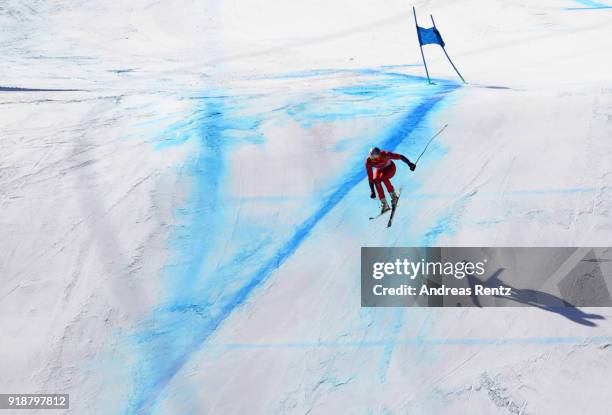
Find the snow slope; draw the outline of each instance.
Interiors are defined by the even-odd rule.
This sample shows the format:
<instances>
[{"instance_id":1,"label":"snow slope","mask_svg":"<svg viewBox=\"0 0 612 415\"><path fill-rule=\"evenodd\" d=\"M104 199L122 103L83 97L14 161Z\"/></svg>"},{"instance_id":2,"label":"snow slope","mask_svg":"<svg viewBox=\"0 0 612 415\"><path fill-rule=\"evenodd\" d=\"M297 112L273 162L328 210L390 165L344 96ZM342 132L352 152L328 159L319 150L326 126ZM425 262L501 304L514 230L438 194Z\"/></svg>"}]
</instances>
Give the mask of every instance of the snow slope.
<instances>
[{"instance_id":1,"label":"snow slope","mask_svg":"<svg viewBox=\"0 0 612 415\"><path fill-rule=\"evenodd\" d=\"M437 46L424 47L436 85L425 84L409 3L398 1L283 2L278 0L93 2L4 1L0 7L0 44L5 64L0 67L1 140L0 161L0 242L0 315L2 392L70 392L72 413L576 413L605 413L611 404L607 376L611 369L612 313L606 308L565 311L530 309L360 309L359 252L361 246L609 246L612 238L611 199L612 74L610 9L607 1L416 1L420 24L433 12L449 52L469 83L462 86ZM364 153L374 144L415 157L429 138L444 123L450 124L412 174L400 165L394 183L403 186L402 203L392 229L366 220L377 207L370 199L363 166Z\"/></svg>"}]
</instances>

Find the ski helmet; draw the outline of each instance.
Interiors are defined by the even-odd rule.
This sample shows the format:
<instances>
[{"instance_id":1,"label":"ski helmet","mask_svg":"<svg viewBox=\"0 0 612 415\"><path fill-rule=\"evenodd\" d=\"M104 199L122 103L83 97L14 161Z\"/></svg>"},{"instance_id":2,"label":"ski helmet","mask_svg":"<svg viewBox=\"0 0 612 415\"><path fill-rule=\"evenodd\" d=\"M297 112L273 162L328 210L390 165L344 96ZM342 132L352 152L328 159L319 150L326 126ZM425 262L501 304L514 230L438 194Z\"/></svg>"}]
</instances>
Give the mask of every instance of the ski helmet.
<instances>
[{"instance_id":1,"label":"ski helmet","mask_svg":"<svg viewBox=\"0 0 612 415\"><path fill-rule=\"evenodd\" d=\"M374 147L370 149L369 156L374 158L379 156L380 154L380 149L378 147Z\"/></svg>"}]
</instances>

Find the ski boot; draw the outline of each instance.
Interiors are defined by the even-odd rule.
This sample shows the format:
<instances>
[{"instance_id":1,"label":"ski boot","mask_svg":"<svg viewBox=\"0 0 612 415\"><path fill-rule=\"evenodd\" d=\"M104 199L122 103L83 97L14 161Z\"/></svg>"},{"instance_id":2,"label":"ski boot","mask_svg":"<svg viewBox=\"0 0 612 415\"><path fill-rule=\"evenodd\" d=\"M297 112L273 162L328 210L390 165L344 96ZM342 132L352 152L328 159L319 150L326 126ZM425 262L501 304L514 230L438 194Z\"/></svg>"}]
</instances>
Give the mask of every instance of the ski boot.
<instances>
[{"instance_id":1,"label":"ski boot","mask_svg":"<svg viewBox=\"0 0 612 415\"><path fill-rule=\"evenodd\" d=\"M394 191L395 192L391 192L391 203L393 208L395 208L399 199L399 198L398 194Z\"/></svg>"},{"instance_id":2,"label":"ski boot","mask_svg":"<svg viewBox=\"0 0 612 415\"><path fill-rule=\"evenodd\" d=\"M381 214L382 214L390 210L391 210L391 208L388 204L385 198L381 199L380 198L381 204Z\"/></svg>"}]
</instances>

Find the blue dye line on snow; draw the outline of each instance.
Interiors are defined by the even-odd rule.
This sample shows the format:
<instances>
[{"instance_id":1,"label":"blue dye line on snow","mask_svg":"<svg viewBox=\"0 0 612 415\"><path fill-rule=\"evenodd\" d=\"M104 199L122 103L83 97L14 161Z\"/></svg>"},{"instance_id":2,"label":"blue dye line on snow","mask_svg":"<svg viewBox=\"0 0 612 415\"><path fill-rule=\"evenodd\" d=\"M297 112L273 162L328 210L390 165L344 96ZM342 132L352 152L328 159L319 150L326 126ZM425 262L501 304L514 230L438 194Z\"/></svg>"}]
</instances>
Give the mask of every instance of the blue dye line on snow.
<instances>
[{"instance_id":1,"label":"blue dye line on snow","mask_svg":"<svg viewBox=\"0 0 612 415\"><path fill-rule=\"evenodd\" d=\"M531 196L557 194L574 194L598 192L606 192L612 190L612 187L604 186L605 187L554 189L539 189L519 190L500 192L481 192L475 191L465 194L412 194L410 198L414 200L421 199L446 199L459 198L456 202L443 213L439 217L435 223L426 233L419 245L422 246L434 246L439 236L443 235L450 236L455 232L459 223L458 215L464 210L467 201L472 198L491 197L491 198ZM488 224L484 221L483 226Z\"/></svg>"},{"instance_id":2,"label":"blue dye line on snow","mask_svg":"<svg viewBox=\"0 0 612 415\"><path fill-rule=\"evenodd\" d=\"M512 190L500 192L479 192L473 196L476 198L487 197L496 198L510 196L508 197L532 196L558 194L574 194L600 192L607 192L612 191L612 187L608 186L603 186L601 187L582 187L554 189L534 189ZM416 199L438 199L455 198L462 195L458 193L453 194L431 193L411 194L411 198Z\"/></svg>"},{"instance_id":3,"label":"blue dye line on snow","mask_svg":"<svg viewBox=\"0 0 612 415\"><path fill-rule=\"evenodd\" d=\"M428 79L425 77L398 72L390 72L386 69L397 69L403 67L399 65L397 66L390 65L392 66L382 66L381 69L371 68L337 69L323 69L299 71L286 74L267 75L254 77L251 79L266 80L282 80L299 79L313 77L320 77L328 75L335 75L344 73L348 74L364 76L380 76L399 77L407 79L412 82L417 81L425 82ZM431 78L431 80L434 84L449 85L449 82L443 79ZM412 65L416 67L421 65Z\"/></svg>"},{"instance_id":4,"label":"blue dye line on snow","mask_svg":"<svg viewBox=\"0 0 612 415\"><path fill-rule=\"evenodd\" d=\"M222 213L217 209L220 197L220 182L223 178L225 164L224 149L226 142L223 138L224 132L228 125L222 116L227 110L224 99L213 98L203 101L203 109L194 115L195 121L180 122L163 132L163 138L177 136L174 140L164 139L156 148L161 149L173 145L177 145L188 139L195 139L199 141L197 151L185 165L181 167L182 174L187 175L195 180L194 190L187 201L187 208L179 209L176 213L181 223L188 223L190 226L179 226L175 229L171 244L180 254L180 258L172 259L166 271L173 276L173 284L168 288L169 296L178 302L168 308L169 313L158 314L153 327L138 336L139 344L146 344L149 349L139 350L142 363L136 368L135 379L135 398L128 405L126 413L148 412L150 406L145 410L138 397L142 392L156 387L155 380L159 369L168 370L168 362L163 360L164 355L171 361L179 356L182 348L181 341L190 334L182 332L189 329L184 323L188 321L186 316L201 313L205 306L194 303L193 298L200 268L206 260L207 251L201 247L215 243L215 236L222 232L219 226ZM209 220L213 212L216 220ZM188 126L192 126L196 131L189 130Z\"/></svg>"},{"instance_id":5,"label":"blue dye line on snow","mask_svg":"<svg viewBox=\"0 0 612 415\"><path fill-rule=\"evenodd\" d=\"M444 339L418 337L409 339L388 339L365 341L347 341L343 342L335 341L307 342L267 343L243 343L209 344L210 349L240 350L245 349L306 349L327 348L334 349L355 348L360 349L365 348L384 349L400 346L418 347L423 346L507 346L554 345L601 344L607 344L612 343L612 336L569 336L565 337L557 336L544 337L504 338L442 338Z\"/></svg>"},{"instance_id":6,"label":"blue dye line on snow","mask_svg":"<svg viewBox=\"0 0 612 415\"><path fill-rule=\"evenodd\" d=\"M584 6L585 7L568 7L564 9L566 10L587 10L608 9L612 9L612 5L607 4L591 0L574 0L575 2L580 4Z\"/></svg>"},{"instance_id":7,"label":"blue dye line on snow","mask_svg":"<svg viewBox=\"0 0 612 415\"><path fill-rule=\"evenodd\" d=\"M402 306L394 311L394 321L392 329L392 334L393 338L384 347L379 368L379 379L383 384L386 379L386 376L393 352L398 343L398 338L401 331L404 325L405 318L404 314L405 310Z\"/></svg>"},{"instance_id":8,"label":"blue dye line on snow","mask_svg":"<svg viewBox=\"0 0 612 415\"><path fill-rule=\"evenodd\" d=\"M465 208L468 201L478 193L476 190L463 195L445 212L441 215L435 224L424 236L421 246L434 246L437 238L442 235L452 235L455 231L459 221L458 216Z\"/></svg>"},{"instance_id":9,"label":"blue dye line on snow","mask_svg":"<svg viewBox=\"0 0 612 415\"><path fill-rule=\"evenodd\" d=\"M479 192L472 197L481 198L514 197L565 194L573 194L603 192L612 192L612 186L603 186L601 187L583 187L559 189L534 189L512 190L501 192ZM289 200L309 200L312 196L298 195L293 196L288 195L286 196L256 196L237 198L229 197L224 200L229 201L239 201L244 204L249 203L283 203ZM448 199L458 198L463 195L462 193L420 193L410 192L410 200ZM345 145L344 141L340 141L338 147Z\"/></svg>"},{"instance_id":10,"label":"blue dye line on snow","mask_svg":"<svg viewBox=\"0 0 612 415\"><path fill-rule=\"evenodd\" d=\"M153 409L159 396L166 386L192 355L201 348L203 344L228 316L238 307L243 304L253 291L259 286L297 250L313 229L356 185L365 179L363 160L359 160L350 170L339 185L311 216L297 226L293 234L272 256L265 260L244 286L240 287L236 292L221 297L219 307L215 310L209 310L207 304L195 305L188 301L182 301L164 310L184 312L177 320L162 321L161 326L168 329L148 332L140 337L141 342L145 343L157 340L162 343L151 352L163 355L164 362L150 362L156 369L148 368L154 373L136 373L143 381L136 385L135 395L127 409L126 413L148 413ZM438 103L444 99L445 95L459 87L453 83L444 83L436 88L434 95L427 98L399 120L383 141L377 144L386 149L393 150L408 137ZM203 245L187 247L189 255L196 254L196 260L189 259L187 264L180 265L179 273L184 275L175 295L180 296L185 289L189 292L191 280L196 277L204 259L205 251ZM197 163L194 167L196 174L207 177L205 163ZM184 320L189 318L184 313L196 314L196 320L186 324ZM195 230L185 229L180 233L191 232ZM171 325L172 321L177 322L178 328ZM195 200L202 202L199 196ZM198 248L199 252L190 252ZM208 136L205 130L202 135ZM181 329L187 333L180 333ZM213 140L208 143L213 145ZM409 77L414 81L415 77Z\"/></svg>"}]
</instances>

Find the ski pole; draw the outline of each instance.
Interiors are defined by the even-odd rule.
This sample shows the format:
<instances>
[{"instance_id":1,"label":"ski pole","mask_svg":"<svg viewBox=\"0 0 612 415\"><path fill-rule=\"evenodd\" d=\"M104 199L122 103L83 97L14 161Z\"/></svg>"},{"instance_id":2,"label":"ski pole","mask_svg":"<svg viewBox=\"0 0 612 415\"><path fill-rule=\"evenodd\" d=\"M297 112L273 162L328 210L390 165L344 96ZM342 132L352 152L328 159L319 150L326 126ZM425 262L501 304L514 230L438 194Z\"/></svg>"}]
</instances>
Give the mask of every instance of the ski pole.
<instances>
[{"instance_id":1,"label":"ski pole","mask_svg":"<svg viewBox=\"0 0 612 415\"><path fill-rule=\"evenodd\" d=\"M431 137L424 149L416 160L414 164L416 165L422 156L423 156L431 142L439 135L441 134L444 129L449 125L447 124L445 124L435 135Z\"/></svg>"}]
</instances>

